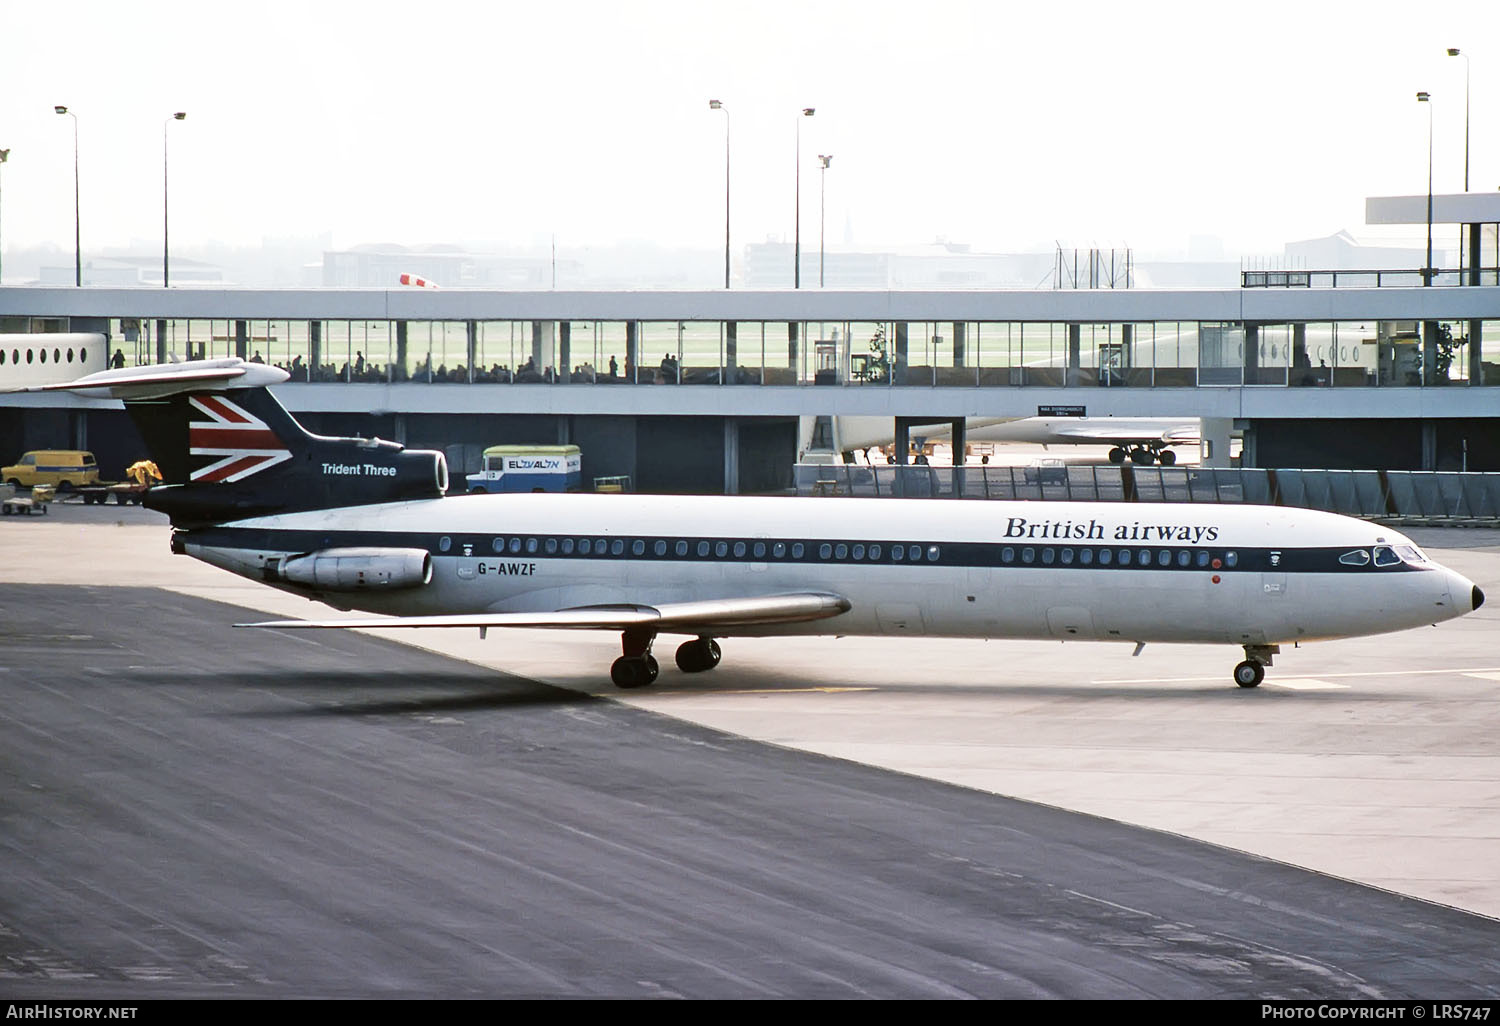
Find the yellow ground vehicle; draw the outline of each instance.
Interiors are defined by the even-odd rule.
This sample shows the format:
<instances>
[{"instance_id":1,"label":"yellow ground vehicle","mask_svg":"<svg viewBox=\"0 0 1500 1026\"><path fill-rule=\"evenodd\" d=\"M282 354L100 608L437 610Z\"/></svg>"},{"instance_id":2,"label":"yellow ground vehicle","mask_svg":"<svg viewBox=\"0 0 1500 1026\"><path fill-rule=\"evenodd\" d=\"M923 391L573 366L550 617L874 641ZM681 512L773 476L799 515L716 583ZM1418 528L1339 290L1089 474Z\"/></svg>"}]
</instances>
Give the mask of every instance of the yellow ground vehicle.
<instances>
[{"instance_id":1,"label":"yellow ground vehicle","mask_svg":"<svg viewBox=\"0 0 1500 1026\"><path fill-rule=\"evenodd\" d=\"M17 464L0 469L0 480L17 487L28 488L37 485L51 485L62 491L99 481L99 473L95 457L91 452L78 450L38 450L25 453Z\"/></svg>"}]
</instances>

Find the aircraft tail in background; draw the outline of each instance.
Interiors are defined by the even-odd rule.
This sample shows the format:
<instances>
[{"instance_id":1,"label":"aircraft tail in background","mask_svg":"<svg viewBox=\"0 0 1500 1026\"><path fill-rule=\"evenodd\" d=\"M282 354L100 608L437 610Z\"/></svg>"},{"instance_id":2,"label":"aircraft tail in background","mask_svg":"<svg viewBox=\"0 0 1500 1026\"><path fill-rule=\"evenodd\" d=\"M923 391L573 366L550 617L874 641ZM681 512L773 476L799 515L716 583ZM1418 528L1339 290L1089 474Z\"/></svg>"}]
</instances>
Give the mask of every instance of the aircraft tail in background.
<instances>
[{"instance_id":1,"label":"aircraft tail in background","mask_svg":"<svg viewBox=\"0 0 1500 1026\"><path fill-rule=\"evenodd\" d=\"M400 444L374 439L324 437L307 432L276 399L268 387L288 379L285 370L231 358L103 371L63 385L44 386L45 390L67 390L94 397L122 399L151 456L162 471L163 484L148 491L143 504L167 514L175 526L210 524L252 516L442 496L448 487L447 463L441 452L404 449Z\"/></svg>"}]
</instances>

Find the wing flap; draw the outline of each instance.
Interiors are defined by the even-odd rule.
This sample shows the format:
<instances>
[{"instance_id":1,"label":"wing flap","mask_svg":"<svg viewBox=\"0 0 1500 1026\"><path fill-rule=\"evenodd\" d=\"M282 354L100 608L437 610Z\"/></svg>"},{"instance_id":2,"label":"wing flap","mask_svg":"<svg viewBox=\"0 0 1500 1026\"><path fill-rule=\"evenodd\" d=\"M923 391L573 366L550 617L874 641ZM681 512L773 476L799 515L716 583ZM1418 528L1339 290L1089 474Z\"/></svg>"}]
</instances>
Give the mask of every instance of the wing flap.
<instances>
[{"instance_id":1,"label":"wing flap","mask_svg":"<svg viewBox=\"0 0 1500 1026\"><path fill-rule=\"evenodd\" d=\"M582 607L551 611L456 614L316 620L286 620L235 624L239 627L282 628L340 628L349 629L411 627L497 627L617 630L644 626L660 631L708 632L714 629L809 621L837 616L851 608L848 598L830 593L795 593L787 594L663 604L659 606L625 604Z\"/></svg>"}]
</instances>

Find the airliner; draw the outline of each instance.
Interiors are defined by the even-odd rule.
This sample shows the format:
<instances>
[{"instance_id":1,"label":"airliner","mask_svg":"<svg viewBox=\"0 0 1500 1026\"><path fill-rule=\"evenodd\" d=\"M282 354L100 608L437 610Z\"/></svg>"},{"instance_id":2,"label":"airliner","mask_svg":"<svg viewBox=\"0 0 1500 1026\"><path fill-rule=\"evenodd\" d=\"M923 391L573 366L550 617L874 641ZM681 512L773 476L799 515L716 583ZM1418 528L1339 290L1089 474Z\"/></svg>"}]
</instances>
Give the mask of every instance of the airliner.
<instances>
[{"instance_id":1,"label":"airliner","mask_svg":"<svg viewBox=\"0 0 1500 1026\"><path fill-rule=\"evenodd\" d=\"M1127 459L1138 464L1161 463L1168 466L1176 463L1176 455L1170 447L1198 444L1202 432L1197 418L1039 417L976 426L965 431L967 441L993 441L1038 443L1044 445L1110 445L1109 458L1112 463L1121 464ZM940 433L946 436L946 427Z\"/></svg>"},{"instance_id":2,"label":"airliner","mask_svg":"<svg viewBox=\"0 0 1500 1026\"><path fill-rule=\"evenodd\" d=\"M783 635L913 635L1154 643L1222 643L1245 652L1231 676L1240 687L1254 688L1284 644L1370 635L1437 623L1477 610L1485 598L1475 583L1429 559L1411 540L1389 528L1328 513L1272 507L1114 503L536 493L448 496L448 470L441 452L408 450L390 441L313 436L296 422L269 390L288 376L278 368L229 358L100 371L58 388L123 400L165 479L144 501L171 518L173 551L336 608L377 615L243 624L281 629L398 627L549 628L618 632L623 647L609 674L621 689L650 685L660 674L652 646L661 635L682 636L674 662L686 674L708 671L721 661L720 638Z\"/></svg>"}]
</instances>

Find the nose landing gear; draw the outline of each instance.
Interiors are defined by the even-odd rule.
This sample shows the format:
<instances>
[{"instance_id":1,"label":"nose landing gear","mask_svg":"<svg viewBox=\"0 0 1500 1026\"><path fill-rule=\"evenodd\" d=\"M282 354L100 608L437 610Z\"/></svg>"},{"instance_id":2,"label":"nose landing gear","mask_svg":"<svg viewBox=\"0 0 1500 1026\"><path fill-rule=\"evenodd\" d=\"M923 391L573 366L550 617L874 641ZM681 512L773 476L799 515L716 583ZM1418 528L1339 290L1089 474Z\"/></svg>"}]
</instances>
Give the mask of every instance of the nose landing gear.
<instances>
[{"instance_id":1,"label":"nose landing gear","mask_svg":"<svg viewBox=\"0 0 1500 1026\"><path fill-rule=\"evenodd\" d=\"M1274 655L1279 654L1280 645L1244 645L1244 649L1246 656L1245 660L1236 665L1233 672L1234 681L1240 688L1254 688L1260 685L1264 679L1266 667L1272 665Z\"/></svg>"}]
</instances>

